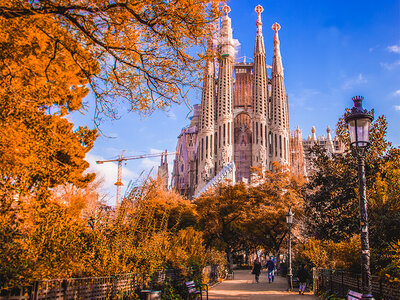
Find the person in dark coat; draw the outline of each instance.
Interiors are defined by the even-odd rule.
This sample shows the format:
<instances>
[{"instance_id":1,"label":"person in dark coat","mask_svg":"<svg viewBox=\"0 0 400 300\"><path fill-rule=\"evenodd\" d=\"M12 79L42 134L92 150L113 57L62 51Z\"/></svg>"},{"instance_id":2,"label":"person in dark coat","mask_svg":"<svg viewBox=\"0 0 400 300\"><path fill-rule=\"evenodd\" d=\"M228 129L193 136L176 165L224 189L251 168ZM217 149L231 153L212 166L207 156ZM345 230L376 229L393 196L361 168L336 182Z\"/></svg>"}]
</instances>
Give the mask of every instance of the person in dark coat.
<instances>
[{"instance_id":1,"label":"person in dark coat","mask_svg":"<svg viewBox=\"0 0 400 300\"><path fill-rule=\"evenodd\" d=\"M272 257L271 256L267 262L266 267L268 270L268 277L269 283L274 282L274 278L275 264L273 260L272 261Z\"/></svg>"},{"instance_id":2,"label":"person in dark coat","mask_svg":"<svg viewBox=\"0 0 400 300\"><path fill-rule=\"evenodd\" d=\"M259 282L259 278L261 271L261 264L258 258L256 258L254 262L253 267L252 274L256 275L255 276L255 280L257 284Z\"/></svg>"},{"instance_id":3,"label":"person in dark coat","mask_svg":"<svg viewBox=\"0 0 400 300\"><path fill-rule=\"evenodd\" d=\"M307 271L304 266L303 264L300 269L297 274L297 275L299 282L299 294L304 294L304 293L309 275Z\"/></svg>"}]
</instances>

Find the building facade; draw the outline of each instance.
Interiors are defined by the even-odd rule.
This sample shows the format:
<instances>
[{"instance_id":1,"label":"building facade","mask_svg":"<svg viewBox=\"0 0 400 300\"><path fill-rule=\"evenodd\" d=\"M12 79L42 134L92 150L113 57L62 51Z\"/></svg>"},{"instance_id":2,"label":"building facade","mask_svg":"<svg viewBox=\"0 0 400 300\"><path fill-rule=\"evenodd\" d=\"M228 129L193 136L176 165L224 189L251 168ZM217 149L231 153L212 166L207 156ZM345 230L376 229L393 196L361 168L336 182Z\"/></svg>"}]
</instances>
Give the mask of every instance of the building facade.
<instances>
[{"instance_id":1,"label":"building facade","mask_svg":"<svg viewBox=\"0 0 400 300\"><path fill-rule=\"evenodd\" d=\"M342 154L345 150L345 146L343 142L336 136L332 139L331 130L329 125L326 130L326 135L317 136L315 127L313 126L311 130L311 134L305 139L303 139L302 146L303 155L305 163L305 171L304 176L307 177L312 173L313 169L311 161L312 157L309 150L315 145L319 146L323 149L325 149L329 156L336 154Z\"/></svg>"},{"instance_id":2,"label":"building facade","mask_svg":"<svg viewBox=\"0 0 400 300\"><path fill-rule=\"evenodd\" d=\"M218 52L218 61L210 60L206 62L202 93L201 104L194 106L194 113L190 125L183 129L178 139L171 184L179 193L190 198L211 181L225 172L227 166L234 165L233 171L224 177L234 181L240 181L251 182L250 171L251 166L259 166L264 170L271 169L271 162L276 161L289 166L291 162L288 99L285 89L283 69L278 32L281 26L276 23L271 26L274 32L272 66L267 66L261 15L263 8L257 5L256 33L253 63L235 62L234 55L235 51L231 23L229 16L230 8L224 5L217 45L213 44L213 37L209 39L209 47ZM268 77L268 69L271 69L271 75Z\"/></svg>"}]
</instances>

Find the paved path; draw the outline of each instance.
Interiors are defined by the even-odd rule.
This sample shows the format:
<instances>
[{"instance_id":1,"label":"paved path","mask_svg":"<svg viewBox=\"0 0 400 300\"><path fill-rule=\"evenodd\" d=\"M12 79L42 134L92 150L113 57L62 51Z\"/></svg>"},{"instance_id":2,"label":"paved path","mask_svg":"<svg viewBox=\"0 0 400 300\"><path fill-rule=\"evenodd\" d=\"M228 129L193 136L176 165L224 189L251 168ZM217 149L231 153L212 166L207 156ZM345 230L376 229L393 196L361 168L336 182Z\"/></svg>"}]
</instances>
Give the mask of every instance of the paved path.
<instances>
[{"instance_id":1,"label":"paved path","mask_svg":"<svg viewBox=\"0 0 400 300\"><path fill-rule=\"evenodd\" d=\"M267 279L266 270L262 272L259 283L255 283L254 277L249 270L236 270L234 274L234 280L227 280L210 288L209 295L209 299L217 300L222 299L230 299L234 300L241 299L253 299L257 300L266 299L277 300L281 299L296 300L314 300L319 299L311 293L300 295L297 292L287 292L287 283L286 279L280 276L276 276L274 283L269 284Z\"/></svg>"}]
</instances>

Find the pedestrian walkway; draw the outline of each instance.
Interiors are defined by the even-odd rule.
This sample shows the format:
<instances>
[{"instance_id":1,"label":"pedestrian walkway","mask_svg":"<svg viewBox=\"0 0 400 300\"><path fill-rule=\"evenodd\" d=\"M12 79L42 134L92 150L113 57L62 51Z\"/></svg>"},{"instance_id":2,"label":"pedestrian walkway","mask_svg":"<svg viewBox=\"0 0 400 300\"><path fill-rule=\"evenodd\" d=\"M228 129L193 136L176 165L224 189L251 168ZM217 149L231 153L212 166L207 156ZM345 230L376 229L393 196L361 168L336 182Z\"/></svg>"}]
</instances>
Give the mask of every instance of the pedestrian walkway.
<instances>
[{"instance_id":1,"label":"pedestrian walkway","mask_svg":"<svg viewBox=\"0 0 400 300\"><path fill-rule=\"evenodd\" d=\"M286 278L277 275L274 282L269 285L266 271L262 271L259 283L255 283L254 277L249 270L236 270L234 274L234 280L226 280L209 289L209 299L217 300L222 299L253 299L257 300L266 299L277 300L281 299L296 300L304 300L319 299L311 293L307 293L303 295L299 295L298 292L287 292L288 287Z\"/></svg>"}]
</instances>

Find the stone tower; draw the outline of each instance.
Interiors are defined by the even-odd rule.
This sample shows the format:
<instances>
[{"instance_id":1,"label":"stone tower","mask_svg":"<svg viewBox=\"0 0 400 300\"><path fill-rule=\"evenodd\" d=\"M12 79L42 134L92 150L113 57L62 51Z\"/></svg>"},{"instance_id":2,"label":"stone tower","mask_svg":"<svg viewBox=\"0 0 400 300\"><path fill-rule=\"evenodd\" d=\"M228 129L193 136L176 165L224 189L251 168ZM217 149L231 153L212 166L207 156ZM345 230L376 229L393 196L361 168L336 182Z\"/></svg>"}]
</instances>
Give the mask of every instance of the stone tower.
<instances>
[{"instance_id":1,"label":"stone tower","mask_svg":"<svg viewBox=\"0 0 400 300\"><path fill-rule=\"evenodd\" d=\"M257 31L254 52L253 79L253 93L252 106L253 110L252 117L252 162L253 166L261 166L265 170L268 166L267 151L267 147L266 143L267 139L267 102L268 92L267 88L268 82L266 60L266 56L262 31L262 27L261 14L263 10L262 6L258 5L255 9L258 15L256 24L257 26Z\"/></svg>"},{"instance_id":2,"label":"stone tower","mask_svg":"<svg viewBox=\"0 0 400 300\"><path fill-rule=\"evenodd\" d=\"M215 63L213 59L209 59L206 63L205 70L205 75L203 83L199 132L198 137L200 145L198 161L199 175L199 188L203 187L212 177L215 173L214 156L214 117L215 87ZM212 35L211 33L208 40L208 51L214 51ZM210 31L214 30L213 26L210 26Z\"/></svg>"},{"instance_id":3,"label":"stone tower","mask_svg":"<svg viewBox=\"0 0 400 300\"><path fill-rule=\"evenodd\" d=\"M274 52L272 70L272 93L270 119L270 130L268 134L270 155L271 161L277 161L285 164L289 164L289 127L288 100L285 92L284 77L281 54L280 51L280 43L278 33L281 27L278 23L275 23L271 26L275 33L274 38Z\"/></svg>"},{"instance_id":4,"label":"stone tower","mask_svg":"<svg viewBox=\"0 0 400 300\"><path fill-rule=\"evenodd\" d=\"M222 180L229 179L238 181L251 182L251 166L261 167L264 171L272 168L271 162L275 161L290 166L291 159L290 150L290 138L288 108L288 99L285 92L283 68L278 35L279 24L275 23L272 27L274 31L274 54L272 60L272 67L266 64L266 50L263 36L261 14L263 9L259 4L255 9L257 14L256 25L256 33L254 49L254 62L235 61L235 41L232 35L231 20L228 15L230 8L224 4L218 41L216 48L218 61L210 60L206 62L200 110L196 110L190 126L183 129L178 141L176 158L174 162L174 168L172 186L182 194L191 197ZM208 49L214 49L211 36L208 45ZM267 68L272 68L271 78L268 77ZM299 136L297 144L302 140Z\"/></svg>"},{"instance_id":5,"label":"stone tower","mask_svg":"<svg viewBox=\"0 0 400 300\"><path fill-rule=\"evenodd\" d=\"M227 16L231 9L226 4L223 8L224 15L222 18L219 45L220 60L219 61L219 71L217 83L218 93L216 103L216 113L215 152L216 154L215 167L216 174L233 159L233 113L232 109L233 95L233 76L234 54L234 45L232 37L231 19Z\"/></svg>"}]
</instances>

